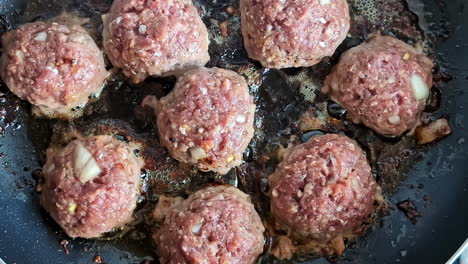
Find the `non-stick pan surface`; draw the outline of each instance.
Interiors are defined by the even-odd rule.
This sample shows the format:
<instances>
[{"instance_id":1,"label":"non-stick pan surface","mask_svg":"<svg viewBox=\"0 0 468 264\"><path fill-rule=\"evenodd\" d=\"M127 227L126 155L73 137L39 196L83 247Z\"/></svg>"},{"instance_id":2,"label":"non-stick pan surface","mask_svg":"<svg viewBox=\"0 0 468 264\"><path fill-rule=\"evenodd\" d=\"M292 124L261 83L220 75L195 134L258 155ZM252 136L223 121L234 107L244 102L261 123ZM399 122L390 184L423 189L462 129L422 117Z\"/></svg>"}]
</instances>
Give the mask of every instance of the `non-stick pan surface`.
<instances>
[{"instance_id":1,"label":"non-stick pan surface","mask_svg":"<svg viewBox=\"0 0 468 264\"><path fill-rule=\"evenodd\" d=\"M123 140L128 136L147 142L149 146L144 152L152 163L144 177L150 187L142 198L141 210L153 206L160 193L186 194L204 183L217 180L236 184L245 191L253 195L257 207L264 216L268 208L261 193L265 188L265 179L277 161L264 162L262 157L271 157L290 142L297 143L318 131L311 121L327 114L328 99L316 91L327 72L344 50L361 42L369 33L378 30L414 43L422 41L428 52L434 56L439 66L436 70L438 81L436 90L441 92L440 107L429 109L428 119L444 117L449 120L453 133L448 137L428 146L418 146L412 137L400 139L383 139L365 128L351 124L336 113L332 113L336 120L319 129L331 132L343 132L358 140L368 153L376 150L379 155L371 162L378 181L383 187L390 206L389 215L382 218L366 236L350 244L344 256L335 260L340 263L444 263L468 236L468 210L467 205L468 173L468 141L466 130L468 111L468 11L465 0L431 0L403 2L399 0L350 0L354 24L350 36L331 59L309 69L265 70L247 58L239 34L238 14L228 15L225 11L227 6L239 6L236 0L195 0L196 4L203 12L203 19L211 34L211 66L232 68L247 77L258 106L256 135L245 155L247 163L226 177L218 178L210 174L200 174L167 158L164 148L158 145L153 127L139 117L138 106L144 95L151 94L161 97L172 88L173 79L150 79L144 85L130 86L118 74L110 83L99 101L90 105L82 118L69 123L32 117L27 103L17 100L3 84L0 89L0 257L7 263L92 263L95 256L100 256L104 263L149 263L155 259L148 227L143 223L120 239L110 241L70 240L39 206L34 177L44 161L44 152L50 142L55 140L71 126L83 131L92 129L105 130L118 130ZM0 0L0 30L5 31L27 22L49 19L65 11L92 18L86 26L99 32L100 15L109 9L111 1L84 0ZM421 215L415 225L397 208L396 202L412 199ZM218 22L228 21L229 37L220 36ZM69 255L59 243L64 240L68 241ZM323 263L328 261L322 258L307 263Z\"/></svg>"}]
</instances>

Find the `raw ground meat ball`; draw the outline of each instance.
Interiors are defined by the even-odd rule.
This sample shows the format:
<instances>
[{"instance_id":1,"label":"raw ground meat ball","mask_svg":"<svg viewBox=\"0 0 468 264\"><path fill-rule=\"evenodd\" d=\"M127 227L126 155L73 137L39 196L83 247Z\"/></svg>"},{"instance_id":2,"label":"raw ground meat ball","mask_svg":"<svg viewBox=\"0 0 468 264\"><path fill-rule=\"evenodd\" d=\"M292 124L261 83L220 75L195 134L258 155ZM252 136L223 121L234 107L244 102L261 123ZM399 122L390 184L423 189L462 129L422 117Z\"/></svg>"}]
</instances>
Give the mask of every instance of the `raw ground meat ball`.
<instances>
[{"instance_id":1,"label":"raw ground meat ball","mask_svg":"<svg viewBox=\"0 0 468 264\"><path fill-rule=\"evenodd\" d=\"M232 168L241 164L244 151L253 136L253 126L255 107L253 99L250 95L244 78L233 71L215 68L210 69L200 68L187 72L178 79L174 89L170 94L160 100L156 111L157 117L157 124L161 141L167 148L172 157L183 162L196 164L198 168L205 171L209 170L224 174Z\"/></svg>"},{"instance_id":2,"label":"raw ground meat ball","mask_svg":"<svg viewBox=\"0 0 468 264\"><path fill-rule=\"evenodd\" d=\"M203 189L193 194L172 211L165 221L161 228L153 237L157 246L157 251L161 264L192 263L229 263L252 264L263 251L264 240L263 233L265 229L259 216L250 200L249 196L236 188L231 186L217 186Z\"/></svg>"},{"instance_id":3,"label":"raw ground meat ball","mask_svg":"<svg viewBox=\"0 0 468 264\"><path fill-rule=\"evenodd\" d=\"M341 234L346 234L358 227L373 210L373 203L376 198L378 187L371 173L371 169L362 151L356 142L345 136L333 134L314 136L307 142L290 149L273 174L269 176L269 181L271 201L271 211L276 220L287 229L303 236L321 240L329 240Z\"/></svg>"},{"instance_id":4,"label":"raw ground meat ball","mask_svg":"<svg viewBox=\"0 0 468 264\"><path fill-rule=\"evenodd\" d=\"M244 40L244 45L250 58L260 61L264 67L273 68L303 67L315 65L325 56L331 56L346 37L350 26L350 21L347 0L300 0L294 1L272 0L240 0L241 18L241 27Z\"/></svg>"},{"instance_id":5,"label":"raw ground meat ball","mask_svg":"<svg viewBox=\"0 0 468 264\"><path fill-rule=\"evenodd\" d=\"M42 205L70 237L94 238L132 221L132 215L136 205L137 198L140 193L139 187L140 173L142 162L136 158L128 144L121 142L110 136L92 136L82 140L77 139L68 144L65 148L56 150L50 149L47 154L47 162L42 170L45 178L40 199Z\"/></svg>"},{"instance_id":6,"label":"raw ground meat ball","mask_svg":"<svg viewBox=\"0 0 468 264\"><path fill-rule=\"evenodd\" d=\"M103 28L104 48L110 60L115 67L122 69L124 74L136 83L142 81L149 76L155 76L176 74L198 66L202 66L209 61L208 47L209 41L206 27L201 20L197 10L192 4L190 0L161 0L157 1L135 0L115 0L109 13L103 17L104 29Z\"/></svg>"},{"instance_id":7,"label":"raw ground meat ball","mask_svg":"<svg viewBox=\"0 0 468 264\"><path fill-rule=\"evenodd\" d=\"M418 124L421 113L425 107L426 100L429 94L429 90L432 85L432 61L425 55L409 45L392 37L378 35L370 38L367 42L349 50L343 54L338 64L327 77L322 91L327 94L335 101L342 105L347 110L349 118L356 123L361 123L383 135L400 135L413 128Z\"/></svg>"},{"instance_id":8,"label":"raw ground meat ball","mask_svg":"<svg viewBox=\"0 0 468 264\"><path fill-rule=\"evenodd\" d=\"M108 75L105 66L103 55L91 37L84 29L77 25L66 25L54 23L36 22L21 26L16 30L5 33L2 38L2 44L5 51L1 57L0 70L1 77L12 92L22 99L27 100L34 105L36 113L54 116L58 114L65 114L73 108L86 103L90 95L99 93Z\"/></svg>"}]
</instances>

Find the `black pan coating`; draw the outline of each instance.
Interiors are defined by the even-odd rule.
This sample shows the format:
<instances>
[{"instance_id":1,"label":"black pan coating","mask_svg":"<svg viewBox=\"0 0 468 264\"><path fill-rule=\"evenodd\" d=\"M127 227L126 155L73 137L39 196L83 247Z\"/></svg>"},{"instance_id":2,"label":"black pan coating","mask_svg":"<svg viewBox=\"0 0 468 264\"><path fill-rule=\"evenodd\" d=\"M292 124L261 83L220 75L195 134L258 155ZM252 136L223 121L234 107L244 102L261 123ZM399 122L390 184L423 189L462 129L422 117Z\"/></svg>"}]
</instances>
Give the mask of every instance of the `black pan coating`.
<instances>
[{"instance_id":1,"label":"black pan coating","mask_svg":"<svg viewBox=\"0 0 468 264\"><path fill-rule=\"evenodd\" d=\"M146 93L161 97L171 89L174 79L151 79L139 87L130 86L117 75L104 92L101 100L88 107L84 117L69 124L62 122L31 117L29 104L17 100L3 84L0 88L0 236L0 257L8 263L91 263L98 254L105 263L142 263L155 259L146 224L142 224L122 238L114 241L91 241L76 239L68 243L69 255L65 254L60 242L68 238L39 206L33 174L44 163L44 152L51 140L55 142L68 127L73 126L85 131L96 129L105 131L116 127L129 138L148 140L148 147L141 151L149 160L145 183L150 187L142 199L141 208L150 207L163 191L175 194L186 194L206 182L217 180L234 183L253 195L260 213L265 214L268 207L262 192L265 188L265 178L277 162L275 154L290 141L297 143L318 131L300 127L301 116L316 105L322 115L328 106L327 98L319 93L312 92L313 104L306 101L297 88L305 76L319 83L344 50L359 43L372 31L381 30L386 34L392 34L408 41L424 40L430 54L432 46L437 52L433 53L440 67L435 73L442 81L436 85L441 94L441 108L432 107L430 118L447 117L454 132L447 138L426 147L416 146L412 138L396 139L383 139L366 129L344 121L334 125L328 124L325 129L332 132L342 131L358 140L369 153L373 151L379 155L372 163L378 181L383 187L391 207L390 214L382 219L370 233L350 245L342 258L336 260L341 263L444 263L468 236L467 179L468 144L465 129L468 112L468 68L465 64L468 60L468 11L463 0L442 1L438 0L411 1L407 4L397 0L386 1L376 0L354 0L350 2L354 20L351 34L332 59L310 69L296 69L263 71L256 62L249 64L260 73L261 86L251 88L259 106L257 134L245 156L248 164L218 180L211 174L200 174L190 168L165 158L166 152L158 144L151 125L139 118L142 112L133 110ZM0 5L0 30L5 31L24 23L51 18L64 10L98 21L101 14L108 10L112 1L80 0L1 0ZM245 64L249 63L236 27L230 26L230 36L226 39L219 38L218 22L228 20L232 24L237 17L227 15L224 9L237 1L226 0L197 0L196 4L206 10L203 19L212 34L210 50L212 59L208 66L228 67L246 74ZM408 199L412 200L422 215L414 226L397 207L397 203ZM373 3L378 10L386 9L395 11L378 12L374 21L361 20L362 3ZM417 17L405 8L409 8L419 15L419 24L427 35L423 36L415 25ZM338 117L343 113L330 104L334 116ZM321 258L306 263L325 263L327 259ZM157 167L156 172L151 172L151 167ZM221 43L217 45L214 35ZM291 141L291 135L298 136ZM253 74L246 75L252 79Z\"/></svg>"}]
</instances>

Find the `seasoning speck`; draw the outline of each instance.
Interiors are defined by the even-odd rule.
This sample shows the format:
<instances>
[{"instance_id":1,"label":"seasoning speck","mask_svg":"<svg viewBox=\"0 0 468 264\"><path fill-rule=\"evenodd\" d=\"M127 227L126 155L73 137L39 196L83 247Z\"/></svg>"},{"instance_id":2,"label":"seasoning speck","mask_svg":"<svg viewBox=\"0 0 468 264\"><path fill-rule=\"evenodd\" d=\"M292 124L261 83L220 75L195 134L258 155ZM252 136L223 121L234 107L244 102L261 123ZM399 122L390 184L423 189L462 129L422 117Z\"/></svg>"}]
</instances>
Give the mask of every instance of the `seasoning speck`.
<instances>
[{"instance_id":1,"label":"seasoning speck","mask_svg":"<svg viewBox=\"0 0 468 264\"><path fill-rule=\"evenodd\" d=\"M60 244L63 248L65 253L68 255L70 253L67 247L67 246L69 242L69 241L64 239L64 240L61 241Z\"/></svg>"},{"instance_id":2,"label":"seasoning speck","mask_svg":"<svg viewBox=\"0 0 468 264\"><path fill-rule=\"evenodd\" d=\"M227 37L229 34L228 25L227 21L223 21L225 22L220 22L219 25L220 32L223 37Z\"/></svg>"},{"instance_id":3,"label":"seasoning speck","mask_svg":"<svg viewBox=\"0 0 468 264\"><path fill-rule=\"evenodd\" d=\"M140 25L139 28L139 33L142 34L146 33L147 27L146 25Z\"/></svg>"},{"instance_id":4,"label":"seasoning speck","mask_svg":"<svg viewBox=\"0 0 468 264\"><path fill-rule=\"evenodd\" d=\"M422 215L417 209L413 202L413 201L408 200L404 200L397 203L397 205L398 209L399 209L404 212L404 213L411 222L412 224L416 224L417 222L417 217L421 217Z\"/></svg>"},{"instance_id":5,"label":"seasoning speck","mask_svg":"<svg viewBox=\"0 0 468 264\"><path fill-rule=\"evenodd\" d=\"M236 9L232 6L228 6L226 9L227 14L232 15L235 13L236 13Z\"/></svg>"},{"instance_id":6,"label":"seasoning speck","mask_svg":"<svg viewBox=\"0 0 468 264\"><path fill-rule=\"evenodd\" d=\"M102 260L101 256L98 255L94 257L93 260L94 263L103 263Z\"/></svg>"}]
</instances>

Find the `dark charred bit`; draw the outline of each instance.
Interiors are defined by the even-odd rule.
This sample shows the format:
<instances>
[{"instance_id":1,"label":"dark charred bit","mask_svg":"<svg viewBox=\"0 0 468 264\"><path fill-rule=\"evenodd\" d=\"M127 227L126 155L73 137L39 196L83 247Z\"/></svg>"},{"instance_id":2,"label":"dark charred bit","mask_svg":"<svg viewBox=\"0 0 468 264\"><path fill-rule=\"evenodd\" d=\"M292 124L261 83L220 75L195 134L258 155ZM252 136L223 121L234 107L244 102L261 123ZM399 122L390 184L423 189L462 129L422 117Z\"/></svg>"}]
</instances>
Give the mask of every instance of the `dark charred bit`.
<instances>
[{"instance_id":1,"label":"dark charred bit","mask_svg":"<svg viewBox=\"0 0 468 264\"><path fill-rule=\"evenodd\" d=\"M145 259L141 261L140 264L155 264L160 263L155 261L156 260Z\"/></svg>"},{"instance_id":2,"label":"dark charred bit","mask_svg":"<svg viewBox=\"0 0 468 264\"><path fill-rule=\"evenodd\" d=\"M30 22L32 22L45 21L46 19L46 17L41 15L40 15L38 16L37 16L31 19Z\"/></svg>"},{"instance_id":3,"label":"dark charred bit","mask_svg":"<svg viewBox=\"0 0 468 264\"><path fill-rule=\"evenodd\" d=\"M346 116L346 111L343 107L336 103L332 101L329 101L327 105L327 111L330 116L336 119L341 120L345 118Z\"/></svg>"},{"instance_id":4,"label":"dark charred bit","mask_svg":"<svg viewBox=\"0 0 468 264\"><path fill-rule=\"evenodd\" d=\"M68 255L70 253L68 248L67 246L69 242L69 241L65 239L61 241L60 244L63 248L65 253L66 254Z\"/></svg>"},{"instance_id":5,"label":"dark charred bit","mask_svg":"<svg viewBox=\"0 0 468 264\"><path fill-rule=\"evenodd\" d=\"M441 93L439 88L435 86L430 90L430 94L425 107L424 111L427 112L431 113L436 111L439 109L441 102Z\"/></svg>"},{"instance_id":6,"label":"dark charred bit","mask_svg":"<svg viewBox=\"0 0 468 264\"><path fill-rule=\"evenodd\" d=\"M243 154L243 157L244 161L245 161L249 162L253 160L253 152L252 147L248 146L250 147L247 147Z\"/></svg>"},{"instance_id":7,"label":"dark charred bit","mask_svg":"<svg viewBox=\"0 0 468 264\"><path fill-rule=\"evenodd\" d=\"M218 175L215 180L221 183L228 184L237 187L238 185L237 168L232 168L227 174L220 176L222 175Z\"/></svg>"},{"instance_id":8,"label":"dark charred bit","mask_svg":"<svg viewBox=\"0 0 468 264\"><path fill-rule=\"evenodd\" d=\"M31 174L35 180L38 180L43 177L42 173L42 169L37 169L33 170Z\"/></svg>"},{"instance_id":9,"label":"dark charred bit","mask_svg":"<svg viewBox=\"0 0 468 264\"><path fill-rule=\"evenodd\" d=\"M341 257L333 255L331 256L327 256L327 258L326 258L328 262L333 263L337 263L341 258Z\"/></svg>"},{"instance_id":10,"label":"dark charred bit","mask_svg":"<svg viewBox=\"0 0 468 264\"><path fill-rule=\"evenodd\" d=\"M96 255L93 259L93 263L104 263L102 260L101 256L100 255Z\"/></svg>"},{"instance_id":11,"label":"dark charred bit","mask_svg":"<svg viewBox=\"0 0 468 264\"><path fill-rule=\"evenodd\" d=\"M42 171L41 169L36 169L32 171L31 174L33 178L36 182L36 184L35 189L37 193L40 193L42 191L42 187L44 180L43 176Z\"/></svg>"},{"instance_id":12,"label":"dark charred bit","mask_svg":"<svg viewBox=\"0 0 468 264\"><path fill-rule=\"evenodd\" d=\"M115 135L116 139L118 139L120 141L128 143L129 140L126 135L122 134L117 134Z\"/></svg>"},{"instance_id":13,"label":"dark charred bit","mask_svg":"<svg viewBox=\"0 0 468 264\"><path fill-rule=\"evenodd\" d=\"M413 201L409 200L405 200L397 203L397 205L398 209L402 211L407 217L411 222L412 224L416 224L417 222L417 217L421 217L422 215L417 209Z\"/></svg>"},{"instance_id":14,"label":"dark charred bit","mask_svg":"<svg viewBox=\"0 0 468 264\"><path fill-rule=\"evenodd\" d=\"M434 68L433 78L435 82L447 82L452 80L453 78L453 76L441 70L439 64L438 66L437 62Z\"/></svg>"},{"instance_id":15,"label":"dark charred bit","mask_svg":"<svg viewBox=\"0 0 468 264\"><path fill-rule=\"evenodd\" d=\"M287 68L280 70L287 75L291 76L295 76L299 74L302 70L302 68Z\"/></svg>"},{"instance_id":16,"label":"dark charred bit","mask_svg":"<svg viewBox=\"0 0 468 264\"><path fill-rule=\"evenodd\" d=\"M311 138L318 135L323 135L326 133L320 130L309 130L311 131L307 131L303 132L301 138L302 142L306 142Z\"/></svg>"},{"instance_id":17,"label":"dark charred bit","mask_svg":"<svg viewBox=\"0 0 468 264\"><path fill-rule=\"evenodd\" d=\"M140 150L138 149L134 149L133 154L134 152L134 154L138 159L140 156Z\"/></svg>"},{"instance_id":18,"label":"dark charred bit","mask_svg":"<svg viewBox=\"0 0 468 264\"><path fill-rule=\"evenodd\" d=\"M142 169L140 173L140 177L143 179L147 178L148 174L146 170L144 169Z\"/></svg>"}]
</instances>

